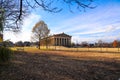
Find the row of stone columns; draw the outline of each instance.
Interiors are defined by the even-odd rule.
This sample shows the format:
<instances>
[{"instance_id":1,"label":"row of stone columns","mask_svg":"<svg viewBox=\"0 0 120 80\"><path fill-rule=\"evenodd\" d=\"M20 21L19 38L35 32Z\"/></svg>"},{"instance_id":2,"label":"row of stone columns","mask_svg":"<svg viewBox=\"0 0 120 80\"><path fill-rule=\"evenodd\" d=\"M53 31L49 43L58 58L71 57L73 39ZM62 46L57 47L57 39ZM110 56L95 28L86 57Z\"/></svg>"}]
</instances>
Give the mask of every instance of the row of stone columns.
<instances>
[{"instance_id":1,"label":"row of stone columns","mask_svg":"<svg viewBox=\"0 0 120 80\"><path fill-rule=\"evenodd\" d=\"M62 37L64 38L59 37L58 38L54 38L55 40L55 45L58 46L66 46L70 45L71 42L69 38L66 38Z\"/></svg>"}]
</instances>

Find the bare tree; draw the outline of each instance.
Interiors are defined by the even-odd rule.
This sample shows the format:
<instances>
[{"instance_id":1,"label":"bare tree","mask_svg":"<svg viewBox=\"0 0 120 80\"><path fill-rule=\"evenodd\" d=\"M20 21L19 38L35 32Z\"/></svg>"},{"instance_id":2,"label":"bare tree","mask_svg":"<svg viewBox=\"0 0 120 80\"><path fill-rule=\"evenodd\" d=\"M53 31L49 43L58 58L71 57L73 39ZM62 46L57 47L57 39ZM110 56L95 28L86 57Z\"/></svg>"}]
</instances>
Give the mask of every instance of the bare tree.
<instances>
[{"instance_id":1,"label":"bare tree","mask_svg":"<svg viewBox=\"0 0 120 80\"><path fill-rule=\"evenodd\" d=\"M113 46L115 49L118 45L118 44L117 40L114 40L113 42Z\"/></svg>"},{"instance_id":2,"label":"bare tree","mask_svg":"<svg viewBox=\"0 0 120 80\"><path fill-rule=\"evenodd\" d=\"M28 6L30 6L32 8L40 7L46 11L53 12L58 12L64 9L65 8L60 6L60 5L64 5L68 6L70 11L74 11L72 9L72 7L74 7L75 5L76 9L81 10L81 8L85 9L86 8L93 8L95 7L91 6L91 2L92 4L93 0L24 0L27 2ZM29 3L32 1L34 3ZM59 3L59 5L56 4Z\"/></svg>"},{"instance_id":3,"label":"bare tree","mask_svg":"<svg viewBox=\"0 0 120 80\"><path fill-rule=\"evenodd\" d=\"M43 21L38 21L40 22L36 23L32 30L32 34L33 32L32 37L33 39L39 42L39 50L40 48L40 43L41 39L46 38L47 38L50 31L47 26L47 24Z\"/></svg>"},{"instance_id":4,"label":"bare tree","mask_svg":"<svg viewBox=\"0 0 120 80\"><path fill-rule=\"evenodd\" d=\"M0 0L0 29L1 31L6 30L11 30L15 31L20 29L20 26L22 22L23 17L25 14L27 10L27 7L24 6L26 5L22 5L22 0Z\"/></svg>"},{"instance_id":5,"label":"bare tree","mask_svg":"<svg viewBox=\"0 0 120 80\"><path fill-rule=\"evenodd\" d=\"M102 52L103 42L102 40L98 40L98 45L100 48L101 53Z\"/></svg>"},{"instance_id":6,"label":"bare tree","mask_svg":"<svg viewBox=\"0 0 120 80\"><path fill-rule=\"evenodd\" d=\"M88 43L85 41L84 40L81 44L82 47L88 47Z\"/></svg>"}]
</instances>

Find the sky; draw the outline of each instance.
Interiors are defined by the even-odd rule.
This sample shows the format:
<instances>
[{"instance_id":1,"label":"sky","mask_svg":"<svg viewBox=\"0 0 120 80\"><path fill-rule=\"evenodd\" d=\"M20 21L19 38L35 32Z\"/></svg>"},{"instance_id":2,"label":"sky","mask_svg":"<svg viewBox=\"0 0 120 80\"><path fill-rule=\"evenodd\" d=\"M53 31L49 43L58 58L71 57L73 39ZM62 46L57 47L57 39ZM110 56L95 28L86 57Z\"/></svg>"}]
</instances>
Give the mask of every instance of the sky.
<instances>
[{"instance_id":1,"label":"sky","mask_svg":"<svg viewBox=\"0 0 120 80\"><path fill-rule=\"evenodd\" d=\"M50 29L50 33L51 35L61 33L65 33L72 36L72 42L79 43L83 42L84 41L89 42L87 43L92 43L97 42L100 40L104 41L105 42L112 42L115 40L120 40L120 0L94 0L94 3L93 1L92 6L96 6L96 8L92 9L86 9L85 12L83 8L81 11L73 10L73 13L69 11L67 7L63 5L59 4L58 6L62 7L62 5L64 9L61 12L57 13L53 13L45 11L40 9L32 10L31 11L30 15L25 17L23 21L22 29L21 32L17 33L9 32L5 32L4 35L4 40L9 40L14 42L21 41L31 41L31 32L33 27L38 21L42 20L47 24L49 29Z\"/></svg>"}]
</instances>

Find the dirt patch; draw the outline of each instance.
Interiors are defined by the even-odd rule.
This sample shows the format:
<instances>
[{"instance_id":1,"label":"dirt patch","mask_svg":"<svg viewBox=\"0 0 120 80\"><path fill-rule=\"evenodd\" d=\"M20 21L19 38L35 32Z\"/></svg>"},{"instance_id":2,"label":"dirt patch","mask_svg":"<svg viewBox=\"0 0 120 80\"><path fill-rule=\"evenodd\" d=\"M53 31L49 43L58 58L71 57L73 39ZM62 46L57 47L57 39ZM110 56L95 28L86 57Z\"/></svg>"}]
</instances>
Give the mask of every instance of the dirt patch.
<instances>
[{"instance_id":1,"label":"dirt patch","mask_svg":"<svg viewBox=\"0 0 120 80\"><path fill-rule=\"evenodd\" d=\"M120 77L120 63L119 59L116 59L116 56L111 57L110 58L108 53L102 53L102 55L106 55L106 57L92 56L91 58L90 53L78 53L59 51L41 51L32 53L28 52L16 52L12 61L7 65L0 65L0 80L118 80ZM91 55L95 55L95 53L91 53ZM96 53L96 55L98 54L100 53ZM72 55L75 54L74 56ZM117 58L119 58L118 56Z\"/></svg>"}]
</instances>

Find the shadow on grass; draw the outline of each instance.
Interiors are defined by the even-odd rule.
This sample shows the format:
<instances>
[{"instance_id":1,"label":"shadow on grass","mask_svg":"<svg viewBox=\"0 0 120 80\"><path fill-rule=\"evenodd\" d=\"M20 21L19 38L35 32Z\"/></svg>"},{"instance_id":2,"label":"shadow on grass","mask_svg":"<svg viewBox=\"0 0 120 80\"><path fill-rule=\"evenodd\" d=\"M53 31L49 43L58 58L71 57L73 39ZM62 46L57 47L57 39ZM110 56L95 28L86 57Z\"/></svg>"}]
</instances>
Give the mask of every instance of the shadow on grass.
<instances>
[{"instance_id":1,"label":"shadow on grass","mask_svg":"<svg viewBox=\"0 0 120 80\"><path fill-rule=\"evenodd\" d=\"M13 55L15 56L13 60L7 65L0 65L0 80L118 80L119 77L120 79L120 63L118 62L106 60L106 61L99 60L99 61L94 60L90 59L82 58L78 58L63 56L51 54L49 54L42 52L40 54L36 53L35 54L24 52L17 52Z\"/></svg>"}]
</instances>

